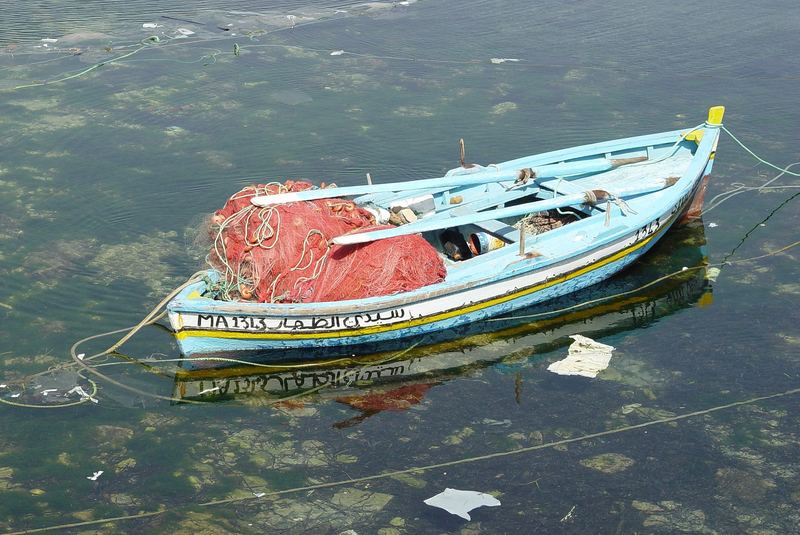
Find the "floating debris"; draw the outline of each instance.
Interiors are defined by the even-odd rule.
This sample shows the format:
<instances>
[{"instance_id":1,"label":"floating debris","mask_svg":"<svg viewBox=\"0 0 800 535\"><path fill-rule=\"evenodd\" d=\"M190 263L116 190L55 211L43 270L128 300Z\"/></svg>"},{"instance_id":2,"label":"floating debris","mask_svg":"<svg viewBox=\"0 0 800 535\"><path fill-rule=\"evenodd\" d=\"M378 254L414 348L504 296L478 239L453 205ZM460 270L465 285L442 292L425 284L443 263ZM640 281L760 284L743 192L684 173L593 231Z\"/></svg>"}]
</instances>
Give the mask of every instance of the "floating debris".
<instances>
[{"instance_id":1,"label":"floating debris","mask_svg":"<svg viewBox=\"0 0 800 535\"><path fill-rule=\"evenodd\" d=\"M95 471L92 476L86 476L87 479L93 481L95 481L105 472L101 470L97 471Z\"/></svg>"},{"instance_id":2,"label":"floating debris","mask_svg":"<svg viewBox=\"0 0 800 535\"><path fill-rule=\"evenodd\" d=\"M331 56L339 56L344 54L344 50L335 50L330 53Z\"/></svg>"},{"instance_id":3,"label":"floating debris","mask_svg":"<svg viewBox=\"0 0 800 535\"><path fill-rule=\"evenodd\" d=\"M501 502L489 494L476 491L469 491L446 488L444 491L423 501L428 505L440 508L452 514L456 515L469 521L471 518L468 512L482 506L487 506L491 507L500 506Z\"/></svg>"},{"instance_id":4,"label":"floating debris","mask_svg":"<svg viewBox=\"0 0 800 535\"><path fill-rule=\"evenodd\" d=\"M715 267L711 267L706 269L706 279L711 282L716 282L718 277L719 276L721 272L720 268Z\"/></svg>"},{"instance_id":5,"label":"floating debris","mask_svg":"<svg viewBox=\"0 0 800 535\"><path fill-rule=\"evenodd\" d=\"M89 394L80 386L77 386L68 391L66 395L68 396L72 394L75 394L79 395L81 400L89 400L94 403L98 403L98 400L93 397Z\"/></svg>"},{"instance_id":6,"label":"floating debris","mask_svg":"<svg viewBox=\"0 0 800 535\"><path fill-rule=\"evenodd\" d=\"M712 222L708 224L709 229L710 228L715 228L719 225L716 223Z\"/></svg>"},{"instance_id":7,"label":"floating debris","mask_svg":"<svg viewBox=\"0 0 800 535\"><path fill-rule=\"evenodd\" d=\"M177 31L176 32L183 36L190 36L195 35L196 32L193 31L185 28L179 28L175 30Z\"/></svg>"},{"instance_id":8,"label":"floating debris","mask_svg":"<svg viewBox=\"0 0 800 535\"><path fill-rule=\"evenodd\" d=\"M41 42L46 43L54 43L58 42L58 39L52 38L43 38L42 37Z\"/></svg>"},{"instance_id":9,"label":"floating debris","mask_svg":"<svg viewBox=\"0 0 800 535\"><path fill-rule=\"evenodd\" d=\"M143 29L153 29L158 28L163 26L156 23L143 23L142 26Z\"/></svg>"},{"instance_id":10,"label":"floating debris","mask_svg":"<svg viewBox=\"0 0 800 535\"><path fill-rule=\"evenodd\" d=\"M491 58L490 61L493 64L501 64L509 62L519 62L522 60L515 58Z\"/></svg>"},{"instance_id":11,"label":"floating debris","mask_svg":"<svg viewBox=\"0 0 800 535\"><path fill-rule=\"evenodd\" d=\"M612 352L615 348L609 345L602 344L582 335L569 336L575 340L569 347L569 354L565 359L552 363L547 370L560 375L578 375L591 378L596 377L598 373L608 367Z\"/></svg>"}]
</instances>

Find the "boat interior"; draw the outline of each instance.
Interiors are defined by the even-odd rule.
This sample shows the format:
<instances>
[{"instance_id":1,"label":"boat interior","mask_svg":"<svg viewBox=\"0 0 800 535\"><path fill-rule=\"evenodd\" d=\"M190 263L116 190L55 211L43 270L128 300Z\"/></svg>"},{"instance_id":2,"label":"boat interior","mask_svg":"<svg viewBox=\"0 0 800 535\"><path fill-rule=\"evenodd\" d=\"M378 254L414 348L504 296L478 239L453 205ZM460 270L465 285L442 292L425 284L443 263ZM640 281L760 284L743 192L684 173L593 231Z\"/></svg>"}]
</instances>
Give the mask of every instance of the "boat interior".
<instances>
[{"instance_id":1,"label":"boat interior","mask_svg":"<svg viewBox=\"0 0 800 535\"><path fill-rule=\"evenodd\" d=\"M568 254L571 243L575 248L586 247L588 241L608 232L619 230L619 225L625 223L625 213L618 205L602 202L591 204L581 202L553 209L537 214L526 214L493 219L491 214L499 209L601 189L613 194L618 190L652 182L656 179L680 178L688 169L697 146L695 142L677 136L664 143L595 154L584 158L545 162L544 165L560 163L617 161L622 163L610 169L570 176L498 182L456 187L445 187L424 191L408 191L363 195L353 200L361 206L376 206L396 214L403 209L413 211L413 221L431 221L484 212L487 219L459 226L424 232L423 236L434 246L442 257L448 270L448 280L469 276L474 269L485 269L491 257L508 257L507 250L512 247L528 258ZM543 165L541 157L533 156L479 169L490 170L494 167L503 171ZM626 197L625 204L634 213L647 207L653 196L662 191ZM447 176L467 174L471 169L457 168L449 172ZM607 218L606 212L609 208L614 213Z\"/></svg>"}]
</instances>

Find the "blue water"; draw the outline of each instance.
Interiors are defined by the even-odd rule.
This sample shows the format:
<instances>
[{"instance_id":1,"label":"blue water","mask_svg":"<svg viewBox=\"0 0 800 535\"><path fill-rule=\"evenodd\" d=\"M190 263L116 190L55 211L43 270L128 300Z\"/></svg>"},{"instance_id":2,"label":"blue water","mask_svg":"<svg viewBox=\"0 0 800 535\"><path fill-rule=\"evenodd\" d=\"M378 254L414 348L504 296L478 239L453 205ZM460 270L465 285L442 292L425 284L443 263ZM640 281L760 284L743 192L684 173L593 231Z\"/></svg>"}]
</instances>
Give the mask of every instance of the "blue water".
<instances>
[{"instance_id":1,"label":"blue water","mask_svg":"<svg viewBox=\"0 0 800 535\"><path fill-rule=\"evenodd\" d=\"M457 164L459 137L466 140L468 160L485 164L578 144L697 125L710 105L726 105L725 125L763 157L784 166L799 160L797 4L621 3L426 0L402 6L335 2L270 4L37 2L4 5L0 28L0 385L2 401L54 407L72 386L93 387L70 366L69 347L83 337L136 324L167 292L204 264L196 229L232 193L255 180L300 178L356 185L368 171L378 182L438 175ZM715 282L696 271L556 317L477 327L455 342L408 349L387 372L367 374L369 358L341 368L366 380L303 391L330 378L320 371L286 381L287 370L241 370L194 377L167 363L154 369L140 359L178 357L170 333L149 326L97 369L129 389L98 378L97 402L62 408L0 407L0 526L6 531L84 523L68 529L116 532L469 533L793 532L798 524L796 396L788 395L662 424L558 445L560 441L798 388L798 250L724 266ZM762 256L797 241L795 189L742 193L706 214L700 223L669 235L653 254L609 284L560 303L561 308L632 290L680 268ZM756 187L779 174L746 154L727 135L721 139L707 200L741 184ZM616 347L609 368L594 380L556 376L546 366L564 357L576 332ZM447 487L491 492L503 505L474 510L471 523L422 503ZM354 483L348 481L391 471L465 460L469 462ZM338 486L276 495L272 492L334 481ZM482 456L541 445L548 447L487 459ZM216 400L201 406L153 397ZM84 345L86 353L101 351L115 339ZM280 389L297 397L276 405ZM785 175L772 185L798 185ZM494 65L490 58L519 59ZM195 33L179 39L179 27Z\"/></svg>"}]
</instances>

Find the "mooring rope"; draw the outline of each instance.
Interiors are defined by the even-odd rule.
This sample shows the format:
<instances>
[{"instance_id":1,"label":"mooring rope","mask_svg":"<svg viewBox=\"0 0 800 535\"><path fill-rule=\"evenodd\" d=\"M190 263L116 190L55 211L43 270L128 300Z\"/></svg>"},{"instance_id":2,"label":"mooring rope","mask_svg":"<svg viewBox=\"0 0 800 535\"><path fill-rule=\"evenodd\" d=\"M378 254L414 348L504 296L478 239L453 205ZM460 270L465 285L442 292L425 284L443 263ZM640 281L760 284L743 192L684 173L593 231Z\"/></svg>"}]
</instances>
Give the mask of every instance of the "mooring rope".
<instances>
[{"instance_id":1,"label":"mooring rope","mask_svg":"<svg viewBox=\"0 0 800 535\"><path fill-rule=\"evenodd\" d=\"M715 196L707 203L707 207L701 212L702 216L713 210L725 202L740 194L753 191L759 192L769 190L779 190L800 188L800 185L771 186L771 184L780 178L785 174L791 174L788 170L800 163L795 161L780 171L782 172L759 186L746 186L745 184L737 182L731 184L733 189L723 192ZM775 167L771 163L769 167Z\"/></svg>"},{"instance_id":2,"label":"mooring rope","mask_svg":"<svg viewBox=\"0 0 800 535\"><path fill-rule=\"evenodd\" d=\"M160 39L156 36L151 36L142 40L139 48L127 53L95 64L79 72L59 78L58 79L21 85L10 88L13 90L49 85L77 78L89 73L107 64L118 62L123 60L145 49L150 48L150 43L158 43Z\"/></svg>"},{"instance_id":3,"label":"mooring rope","mask_svg":"<svg viewBox=\"0 0 800 535\"><path fill-rule=\"evenodd\" d=\"M800 387L781 392L747 399L695 411L657 419L607 430L516 449L503 451L385 472L360 477L302 486L239 497L218 499L199 503L190 503L152 511L80 522L62 524L11 532L6 535L18 535L131 520L142 519L182 510L188 510L194 507L207 507L252 501L301 492L352 485L410 474L416 474L438 469L513 456L614 435L622 433L675 422L761 402L790 396L800 393Z\"/></svg>"}]
</instances>

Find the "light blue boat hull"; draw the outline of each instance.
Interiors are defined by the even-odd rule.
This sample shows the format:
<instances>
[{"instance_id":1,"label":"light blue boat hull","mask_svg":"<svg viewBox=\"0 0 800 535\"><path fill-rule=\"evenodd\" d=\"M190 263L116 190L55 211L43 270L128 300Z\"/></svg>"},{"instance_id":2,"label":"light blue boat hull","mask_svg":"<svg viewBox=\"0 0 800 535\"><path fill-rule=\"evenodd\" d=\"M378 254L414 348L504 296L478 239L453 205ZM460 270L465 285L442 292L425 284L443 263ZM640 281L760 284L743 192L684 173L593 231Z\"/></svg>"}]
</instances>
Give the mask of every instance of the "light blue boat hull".
<instances>
[{"instance_id":1,"label":"light blue boat hull","mask_svg":"<svg viewBox=\"0 0 800 535\"><path fill-rule=\"evenodd\" d=\"M668 155L672 143L682 151L670 157L682 163L675 184L661 191L628 200L630 212L624 214L617 206L609 205L610 222L604 212L592 211L591 216L525 241L524 251L536 251L536 255L519 254L518 242L448 269L448 278L442 283L403 294L336 303L263 304L259 303L225 303L202 297L206 283L189 286L168 305L168 314L182 353L185 357L243 352L268 352L261 359L281 361L280 350L309 348L308 359L315 359L314 348L337 348L355 353L360 345L372 345L444 331L534 305L583 289L617 274L650 250L702 195L705 180L711 172L719 134L718 125L706 125L696 142L683 139L688 130L617 140L505 162L497 166L500 171L567 160L615 155L646 154L654 164L649 167L631 168L608 177L608 189L619 186L628 174L636 180L647 180L647 172L668 172L672 163L659 155ZM605 184L603 175L556 184L552 194L572 193ZM478 190L465 189L465 195Z\"/></svg>"}]
</instances>

